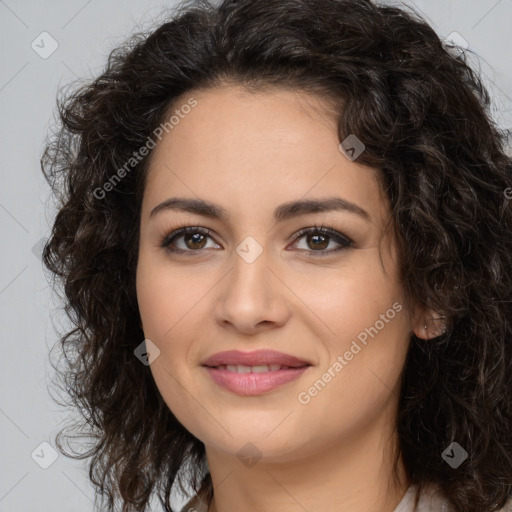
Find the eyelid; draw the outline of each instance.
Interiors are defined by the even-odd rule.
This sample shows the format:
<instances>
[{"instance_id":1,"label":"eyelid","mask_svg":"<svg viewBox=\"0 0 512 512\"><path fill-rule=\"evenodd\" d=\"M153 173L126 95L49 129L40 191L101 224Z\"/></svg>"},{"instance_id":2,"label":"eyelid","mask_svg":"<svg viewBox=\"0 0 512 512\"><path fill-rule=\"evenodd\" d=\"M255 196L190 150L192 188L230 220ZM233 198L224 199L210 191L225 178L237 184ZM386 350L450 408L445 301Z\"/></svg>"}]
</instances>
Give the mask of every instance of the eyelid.
<instances>
[{"instance_id":1,"label":"eyelid","mask_svg":"<svg viewBox=\"0 0 512 512\"><path fill-rule=\"evenodd\" d=\"M316 253L321 257L336 253L354 246L353 240L332 226L318 225L315 222L314 225L302 229L294 233L288 237L287 242L299 240L309 233L318 233L323 234L335 239L334 241L340 245L337 249L325 250L311 250L303 249L299 252L305 252L310 255ZM201 226L189 225L181 225L170 229L160 240L159 246L167 250L172 253L181 253L200 254L203 250L188 250L175 248L171 248L170 242L188 233L200 233L210 238L218 245L219 245L215 240L215 234L213 230Z\"/></svg>"},{"instance_id":2,"label":"eyelid","mask_svg":"<svg viewBox=\"0 0 512 512\"><path fill-rule=\"evenodd\" d=\"M214 231L204 227L192 225L183 226L172 228L164 235L160 237L160 241L159 245L163 248L168 248L171 241L184 235L188 233L194 233L198 232L213 239L215 234ZM196 251L188 250L190 251L182 251L185 252L200 252ZM180 249L176 249L176 251L180 251Z\"/></svg>"},{"instance_id":3,"label":"eyelid","mask_svg":"<svg viewBox=\"0 0 512 512\"><path fill-rule=\"evenodd\" d=\"M337 254L347 249L354 247L354 241L344 234L333 227L324 225L318 226L315 222L314 226L301 229L289 238L298 241L306 235L310 233L318 233L326 235L333 239L339 246L338 248L329 250L300 250L308 255L306 257L327 257L334 254Z\"/></svg>"},{"instance_id":4,"label":"eyelid","mask_svg":"<svg viewBox=\"0 0 512 512\"><path fill-rule=\"evenodd\" d=\"M325 224L318 225L314 222L313 226L303 228L291 235L288 239L288 241L299 238L308 233L318 231L318 232L342 239L346 242L350 244L355 243L350 238L343 233L336 229L332 224L328 225L323 225Z\"/></svg>"}]
</instances>

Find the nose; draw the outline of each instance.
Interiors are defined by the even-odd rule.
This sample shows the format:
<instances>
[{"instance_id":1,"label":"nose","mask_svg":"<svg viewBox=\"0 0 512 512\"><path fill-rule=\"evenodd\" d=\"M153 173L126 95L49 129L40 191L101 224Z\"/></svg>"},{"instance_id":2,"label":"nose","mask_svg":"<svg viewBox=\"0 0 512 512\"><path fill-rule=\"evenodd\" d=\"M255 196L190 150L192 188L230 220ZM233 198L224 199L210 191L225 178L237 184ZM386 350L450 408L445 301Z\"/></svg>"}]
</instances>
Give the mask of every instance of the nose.
<instances>
[{"instance_id":1,"label":"nose","mask_svg":"<svg viewBox=\"0 0 512 512\"><path fill-rule=\"evenodd\" d=\"M270 268L268 259L264 250L257 259L251 262L246 261L235 252L233 256L233 266L224 278L219 288L214 311L217 322L225 328L227 327L245 334L255 334L264 330L283 326L290 317L290 311L286 298L291 293L287 288L278 272Z\"/></svg>"}]
</instances>

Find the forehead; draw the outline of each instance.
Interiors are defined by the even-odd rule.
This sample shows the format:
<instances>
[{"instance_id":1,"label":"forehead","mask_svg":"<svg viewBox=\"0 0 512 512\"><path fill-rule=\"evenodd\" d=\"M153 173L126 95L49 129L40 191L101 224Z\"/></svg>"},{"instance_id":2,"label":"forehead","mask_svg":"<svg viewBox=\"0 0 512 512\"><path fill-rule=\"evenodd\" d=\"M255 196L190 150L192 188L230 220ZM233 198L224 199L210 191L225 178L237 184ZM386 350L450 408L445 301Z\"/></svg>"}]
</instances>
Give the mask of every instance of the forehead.
<instances>
[{"instance_id":1,"label":"forehead","mask_svg":"<svg viewBox=\"0 0 512 512\"><path fill-rule=\"evenodd\" d=\"M226 205L240 216L249 216L262 211L266 205L282 203L307 197L311 198L337 195L364 207L374 219L384 216L386 198L382 194L376 175L377 170L350 161L339 149L336 115L329 113L329 104L318 97L303 92L288 90L270 90L263 92L250 92L239 86L223 86L218 88L191 92L174 102L170 114L175 113L192 98L198 103L194 108L179 116L179 120L157 145L151 157L144 196L143 215L147 215L154 205L170 196L197 197Z\"/></svg>"}]
</instances>

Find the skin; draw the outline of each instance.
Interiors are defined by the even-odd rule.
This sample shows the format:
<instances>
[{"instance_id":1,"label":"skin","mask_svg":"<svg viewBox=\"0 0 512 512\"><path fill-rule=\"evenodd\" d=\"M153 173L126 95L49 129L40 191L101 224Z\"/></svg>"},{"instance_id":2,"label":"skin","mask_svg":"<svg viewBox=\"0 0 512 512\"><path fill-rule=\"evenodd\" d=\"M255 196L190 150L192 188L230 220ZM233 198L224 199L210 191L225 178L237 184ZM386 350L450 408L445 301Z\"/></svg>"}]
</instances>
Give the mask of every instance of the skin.
<instances>
[{"instance_id":1,"label":"skin","mask_svg":"<svg viewBox=\"0 0 512 512\"><path fill-rule=\"evenodd\" d=\"M392 232L386 228L391 208L378 182L375 170L349 160L338 148L335 120L321 98L296 91L274 89L256 93L226 83L215 89L196 91L183 97L182 105L192 95L199 103L159 142L151 157L142 204L136 286L144 333L161 351L150 367L161 396L181 423L204 444L215 489L210 511L227 512L242 510L258 512L283 511L393 512L409 486L401 459L398 466L399 482L392 478L392 452L397 444L394 420L399 396L399 380L412 332L423 338L436 336L423 328L431 313L405 301L403 289L398 279L398 261ZM273 348L309 361L313 364L300 378L259 396L239 396L216 385L200 362L219 351ZM357 335L374 324L397 302L403 307L307 404L299 403L298 394L309 389L350 347ZM277 223L273 220L273 209L288 201L336 196L366 209L370 220L348 211L309 213ZM227 222L180 210L164 210L150 218L152 208L173 196L212 201L228 211ZM296 233L315 224L329 226L353 241L353 245L332 253L341 243L328 235L318 243ZM161 239L182 226L209 228L213 235L179 236L172 245L189 253L173 253L160 246ZM248 235L258 243L263 252L250 264L235 251ZM262 457L249 468L237 454L250 442Z\"/></svg>"}]
</instances>

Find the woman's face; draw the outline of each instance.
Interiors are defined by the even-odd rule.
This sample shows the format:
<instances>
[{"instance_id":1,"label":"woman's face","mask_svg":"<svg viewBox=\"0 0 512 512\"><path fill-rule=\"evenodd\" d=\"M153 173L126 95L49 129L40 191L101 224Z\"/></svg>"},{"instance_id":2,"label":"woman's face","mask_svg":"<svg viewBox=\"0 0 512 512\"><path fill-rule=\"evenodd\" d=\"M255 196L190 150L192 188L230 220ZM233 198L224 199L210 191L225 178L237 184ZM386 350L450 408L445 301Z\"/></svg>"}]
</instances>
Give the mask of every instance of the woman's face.
<instances>
[{"instance_id":1,"label":"woman's face","mask_svg":"<svg viewBox=\"0 0 512 512\"><path fill-rule=\"evenodd\" d=\"M405 305L402 287L398 280L398 261L391 232L384 229L390 214L389 205L380 188L374 170L351 160L339 150L335 120L324 113L325 105L313 96L289 91L251 93L232 85L188 95L174 107L182 113L154 150L143 199L137 277L137 294L145 337L161 351L150 367L161 395L180 422L207 446L235 455L253 445L268 459L290 459L348 443L361 436L393 426L399 383L411 332L424 323ZM298 358L299 369L286 359L218 359L210 365L245 363L245 367L207 368L204 364L211 356L226 351L250 352L268 349ZM212 204L217 216L210 209L154 208L171 198ZM173 237L168 235L185 226L197 228ZM198 103L192 108L181 108L192 95ZM329 206L315 209L313 201ZM168 247L160 246L167 236Z\"/></svg>"}]
</instances>

